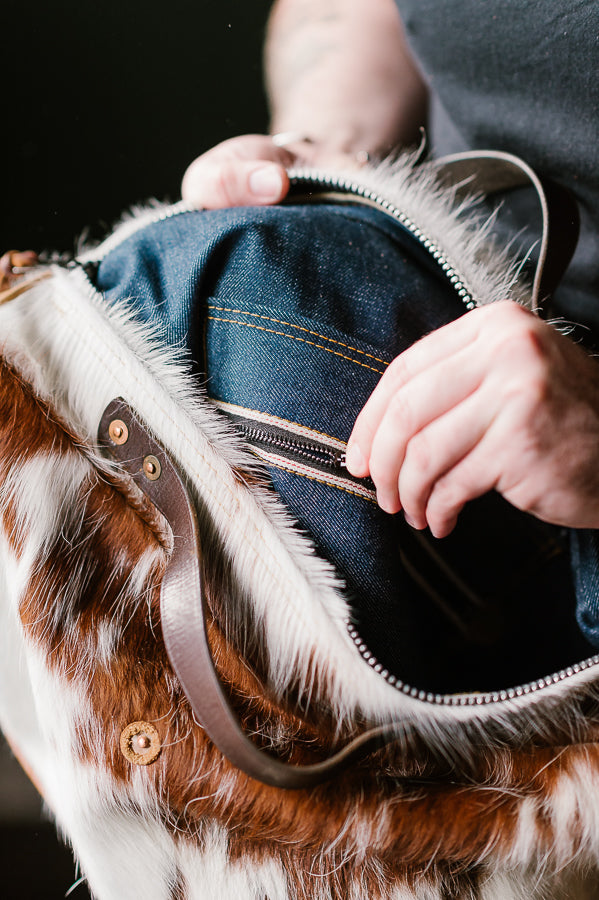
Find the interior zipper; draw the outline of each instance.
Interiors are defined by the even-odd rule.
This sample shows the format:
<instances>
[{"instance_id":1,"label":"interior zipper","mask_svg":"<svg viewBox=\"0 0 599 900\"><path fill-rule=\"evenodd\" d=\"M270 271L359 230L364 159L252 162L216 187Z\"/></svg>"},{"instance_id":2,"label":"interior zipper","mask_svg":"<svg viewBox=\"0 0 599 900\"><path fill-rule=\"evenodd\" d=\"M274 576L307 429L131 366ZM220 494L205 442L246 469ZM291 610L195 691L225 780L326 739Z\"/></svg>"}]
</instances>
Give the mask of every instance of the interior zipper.
<instances>
[{"instance_id":1,"label":"interior zipper","mask_svg":"<svg viewBox=\"0 0 599 900\"><path fill-rule=\"evenodd\" d=\"M327 469L340 470L345 468L345 453L341 451L332 449L323 444L307 443L292 439L282 434L276 434L269 430L261 429L246 423L237 423L237 427L248 443L258 445L275 448L284 453L289 453L298 458Z\"/></svg>"},{"instance_id":2,"label":"interior zipper","mask_svg":"<svg viewBox=\"0 0 599 900\"><path fill-rule=\"evenodd\" d=\"M354 479L345 467L345 443L315 432L307 427L287 422L272 415L244 408L222 401L212 400L214 404L224 412L247 442L254 453L267 464L314 477L321 473L323 482L348 489L371 501L376 501L376 492L371 479ZM349 635L357 650L370 667L395 689L411 697L424 702L447 706L467 706L484 705L512 700L558 683L599 663L599 654L582 662L574 664L556 673L524 685L491 692L463 692L456 694L439 694L413 687L393 675L372 653L351 621L346 622Z\"/></svg>"},{"instance_id":3,"label":"interior zipper","mask_svg":"<svg viewBox=\"0 0 599 900\"><path fill-rule=\"evenodd\" d=\"M357 478L350 474L345 465L346 444L338 439L324 435L306 427L268 414L209 398L214 405L223 411L256 456L266 463L293 473L308 476L331 486L347 490L372 502L376 502L376 490L370 478Z\"/></svg>"}]
</instances>

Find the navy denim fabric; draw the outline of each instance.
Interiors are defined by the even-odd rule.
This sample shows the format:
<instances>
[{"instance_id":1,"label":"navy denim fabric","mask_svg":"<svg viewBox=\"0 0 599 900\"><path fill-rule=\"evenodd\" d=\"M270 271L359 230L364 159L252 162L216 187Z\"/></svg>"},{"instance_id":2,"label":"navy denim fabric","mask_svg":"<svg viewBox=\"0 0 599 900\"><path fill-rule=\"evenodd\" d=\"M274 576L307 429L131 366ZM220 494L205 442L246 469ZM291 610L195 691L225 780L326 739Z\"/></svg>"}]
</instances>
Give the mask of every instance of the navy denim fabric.
<instances>
[{"instance_id":1,"label":"navy denim fabric","mask_svg":"<svg viewBox=\"0 0 599 900\"><path fill-rule=\"evenodd\" d=\"M595 530L578 530L571 533L572 564L575 575L575 580L577 599L577 620L583 632L594 647L599 648L599 533Z\"/></svg>"},{"instance_id":2,"label":"navy denim fabric","mask_svg":"<svg viewBox=\"0 0 599 900\"><path fill-rule=\"evenodd\" d=\"M390 360L423 334L464 313L464 306L431 259L401 226L377 210L362 206L311 205L185 213L148 227L122 243L103 260L97 272L97 285L111 301L130 297L139 317L159 325L167 343L187 347L195 370L211 397L277 416L347 441L355 418ZM272 484L316 546L343 574L360 634L377 658L405 681L427 689L443 691L499 689L532 680L592 654L576 623L575 601L565 533L517 512L494 494L469 505L453 535L442 541L414 533L399 516L387 516L372 502L305 477L270 466Z\"/></svg>"}]
</instances>

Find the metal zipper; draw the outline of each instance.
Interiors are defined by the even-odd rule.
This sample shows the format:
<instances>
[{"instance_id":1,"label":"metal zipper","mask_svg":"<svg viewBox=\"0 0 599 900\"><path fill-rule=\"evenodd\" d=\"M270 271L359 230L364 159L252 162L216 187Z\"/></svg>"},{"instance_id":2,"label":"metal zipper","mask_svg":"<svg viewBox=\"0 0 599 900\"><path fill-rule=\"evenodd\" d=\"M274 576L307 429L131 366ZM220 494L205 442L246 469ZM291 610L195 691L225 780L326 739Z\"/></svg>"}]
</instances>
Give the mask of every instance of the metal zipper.
<instances>
[{"instance_id":1,"label":"metal zipper","mask_svg":"<svg viewBox=\"0 0 599 900\"><path fill-rule=\"evenodd\" d=\"M288 173L293 190L318 188L320 196L313 198L306 196L306 202L325 199L322 195L328 191L345 194L380 209L402 225L414 237L436 262L468 310L475 308L477 304L463 277L438 244L427 236L405 212L375 190L353 178L315 169L292 169ZM363 642L358 632L348 619L347 626L349 635L361 656L373 670L398 691L417 700L435 705L463 707L494 704L513 700L562 682L599 664L599 654L545 677L523 685L498 691L447 695L428 692L408 685L393 675L380 663ZM154 215L149 214L131 222L129 227L125 224L96 248L77 257L74 264L83 266L100 263L109 253L134 234L154 224L181 215L194 212L195 208L182 202L161 209ZM301 450L306 453L314 452L307 443ZM342 467L342 454L334 464ZM330 450L331 459L335 460L336 450Z\"/></svg>"},{"instance_id":2,"label":"metal zipper","mask_svg":"<svg viewBox=\"0 0 599 900\"><path fill-rule=\"evenodd\" d=\"M323 444L301 442L278 433L274 433L254 426L239 422L237 425L238 429L249 443L254 443L269 446L292 454L302 459L330 469L337 470L345 468L345 453L336 449L330 448Z\"/></svg>"},{"instance_id":3,"label":"metal zipper","mask_svg":"<svg viewBox=\"0 0 599 900\"><path fill-rule=\"evenodd\" d=\"M449 694L437 694L412 687L389 673L367 648L355 628L348 624L349 635L363 659L393 687L402 693L415 699L436 705L451 706L469 706L486 705L513 700L533 693L561 682L599 663L599 654L579 663L574 664L558 672L524 685L492 692Z\"/></svg>"},{"instance_id":4,"label":"metal zipper","mask_svg":"<svg viewBox=\"0 0 599 900\"><path fill-rule=\"evenodd\" d=\"M247 443L252 452L267 464L295 473L308 476L331 486L346 490L372 502L376 499L375 486L369 478L356 478L350 474L345 465L345 443L305 427L270 415L215 399L209 398L222 411Z\"/></svg>"},{"instance_id":5,"label":"metal zipper","mask_svg":"<svg viewBox=\"0 0 599 900\"><path fill-rule=\"evenodd\" d=\"M298 169L289 172L290 183L294 188L318 186L321 191L340 191L362 199L386 212L408 230L439 265L468 310L475 308L477 303L463 278L438 245L424 234L417 224L398 207L377 192L353 179L311 169ZM424 702L446 706L469 706L486 705L508 701L531 694L572 677L599 663L599 654L535 681L519 686L498 691L477 693L467 692L453 695L432 693L408 685L390 673L374 656L363 641L357 630L348 621L348 633L358 651L367 664L393 687L402 693Z\"/></svg>"},{"instance_id":6,"label":"metal zipper","mask_svg":"<svg viewBox=\"0 0 599 900\"><path fill-rule=\"evenodd\" d=\"M424 233L420 227L403 211L381 194L356 179L321 170L309 168L289 169L288 174L292 191L296 191L303 187L311 189L317 188L321 194L329 190L336 194L346 194L361 202L374 206L401 224L421 245L438 265L468 310L474 309L478 305L464 279L439 245ZM149 213L125 223L96 248L81 254L75 259L74 263L81 266L98 264L111 252L131 236L147 227L177 216L195 212L196 208L185 202L181 201L175 204L160 209L153 215ZM305 202L310 202L312 197L308 196ZM335 202L335 197L331 197L331 202Z\"/></svg>"},{"instance_id":7,"label":"metal zipper","mask_svg":"<svg viewBox=\"0 0 599 900\"><path fill-rule=\"evenodd\" d=\"M512 700L527 695L565 680L599 663L599 654L582 662L571 665L565 669L530 683L498 691L477 693L441 694L426 691L410 686L392 674L381 664L363 641L357 630L348 619L346 625L350 637L364 661L391 686L402 693L420 701L445 706L470 706L485 705ZM240 415L241 409L231 407L228 403L216 403L223 409L249 444L267 447L289 454L321 468L337 471L344 469L344 477L352 478L345 468L345 452L332 444L328 445L324 440L303 440L291 435L280 425L258 424L251 418L247 419ZM367 481L374 497L374 486L369 479L360 479L356 482L363 485ZM245 415L251 415L249 410Z\"/></svg>"},{"instance_id":8,"label":"metal zipper","mask_svg":"<svg viewBox=\"0 0 599 900\"><path fill-rule=\"evenodd\" d=\"M439 266L468 310L474 309L478 305L464 279L439 245L424 233L420 227L401 209L375 190L354 179L342 175L338 175L315 169L291 169L288 173L291 187L296 190L303 186L310 188L316 186L322 191L330 190L336 193L344 193L375 206L400 223L424 248Z\"/></svg>"}]
</instances>

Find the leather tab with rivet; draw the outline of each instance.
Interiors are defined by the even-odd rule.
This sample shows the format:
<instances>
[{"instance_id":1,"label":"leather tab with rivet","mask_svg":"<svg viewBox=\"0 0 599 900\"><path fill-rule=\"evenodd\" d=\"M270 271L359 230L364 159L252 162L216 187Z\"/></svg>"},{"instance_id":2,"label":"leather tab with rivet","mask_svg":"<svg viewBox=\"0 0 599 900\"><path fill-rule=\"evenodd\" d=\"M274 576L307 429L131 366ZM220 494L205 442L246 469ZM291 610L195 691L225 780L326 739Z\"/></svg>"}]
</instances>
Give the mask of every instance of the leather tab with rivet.
<instances>
[{"instance_id":1,"label":"leather tab with rivet","mask_svg":"<svg viewBox=\"0 0 599 900\"><path fill-rule=\"evenodd\" d=\"M230 763L258 781L285 789L309 788L336 775L357 759L397 739L398 731L394 724L372 728L352 740L328 759L312 765L293 765L282 761L255 745L243 732L216 670L209 645L207 631L208 606L202 580L202 550L195 506L173 463L164 450L152 437L124 400L119 398L110 403L103 414L98 432L99 444L116 458L142 491L164 516L172 529L173 548L161 585L161 628L168 656L174 671L197 718L210 738ZM130 436L124 445L110 439L110 424L116 420L125 424ZM149 478L143 463L150 459L159 465L159 477Z\"/></svg>"}]
</instances>

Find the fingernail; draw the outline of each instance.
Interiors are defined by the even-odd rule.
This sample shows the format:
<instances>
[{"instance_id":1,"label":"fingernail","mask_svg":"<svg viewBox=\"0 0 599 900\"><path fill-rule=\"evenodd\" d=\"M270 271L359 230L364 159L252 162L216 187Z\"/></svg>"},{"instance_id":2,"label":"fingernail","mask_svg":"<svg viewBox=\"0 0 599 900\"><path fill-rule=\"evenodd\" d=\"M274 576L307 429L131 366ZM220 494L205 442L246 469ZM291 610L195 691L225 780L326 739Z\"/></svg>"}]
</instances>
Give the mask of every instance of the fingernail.
<instances>
[{"instance_id":1,"label":"fingernail","mask_svg":"<svg viewBox=\"0 0 599 900\"><path fill-rule=\"evenodd\" d=\"M346 456L346 466L350 473L357 475L363 471L365 467L365 461L362 453L358 445L351 443L347 449Z\"/></svg>"},{"instance_id":2,"label":"fingernail","mask_svg":"<svg viewBox=\"0 0 599 900\"><path fill-rule=\"evenodd\" d=\"M281 174L277 167L271 165L267 165L254 170L249 177L249 186L252 193L257 197L263 200L274 200L279 198L282 192L283 184Z\"/></svg>"},{"instance_id":3,"label":"fingernail","mask_svg":"<svg viewBox=\"0 0 599 900\"><path fill-rule=\"evenodd\" d=\"M404 519L408 525L416 530L423 530L427 527L425 522L415 520L404 511Z\"/></svg>"},{"instance_id":4,"label":"fingernail","mask_svg":"<svg viewBox=\"0 0 599 900\"><path fill-rule=\"evenodd\" d=\"M396 500L387 495L377 492L377 502L382 511L390 515L396 514L401 508Z\"/></svg>"}]
</instances>

